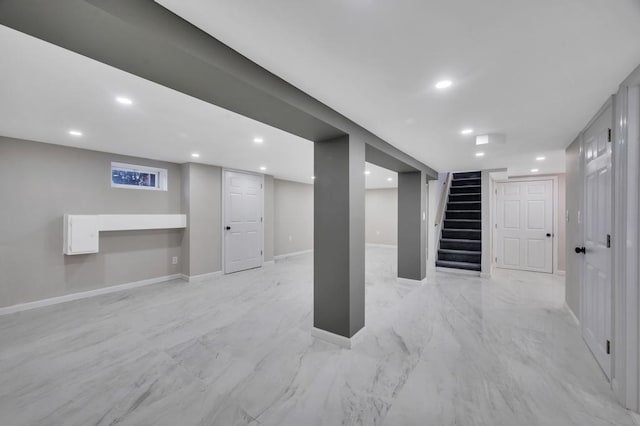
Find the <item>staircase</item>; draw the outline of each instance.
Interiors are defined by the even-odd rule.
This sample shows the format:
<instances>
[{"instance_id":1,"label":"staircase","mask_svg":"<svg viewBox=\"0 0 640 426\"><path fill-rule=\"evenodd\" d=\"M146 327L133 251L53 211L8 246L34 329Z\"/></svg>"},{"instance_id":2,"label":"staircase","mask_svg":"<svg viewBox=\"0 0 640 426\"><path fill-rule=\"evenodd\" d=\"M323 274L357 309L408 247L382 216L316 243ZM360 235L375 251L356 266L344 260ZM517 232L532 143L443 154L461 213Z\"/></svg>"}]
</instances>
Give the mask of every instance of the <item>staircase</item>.
<instances>
[{"instance_id":1,"label":"staircase","mask_svg":"<svg viewBox=\"0 0 640 426\"><path fill-rule=\"evenodd\" d=\"M438 267L477 271L481 271L481 171L454 173L449 192L448 201L446 207L436 265Z\"/></svg>"}]
</instances>

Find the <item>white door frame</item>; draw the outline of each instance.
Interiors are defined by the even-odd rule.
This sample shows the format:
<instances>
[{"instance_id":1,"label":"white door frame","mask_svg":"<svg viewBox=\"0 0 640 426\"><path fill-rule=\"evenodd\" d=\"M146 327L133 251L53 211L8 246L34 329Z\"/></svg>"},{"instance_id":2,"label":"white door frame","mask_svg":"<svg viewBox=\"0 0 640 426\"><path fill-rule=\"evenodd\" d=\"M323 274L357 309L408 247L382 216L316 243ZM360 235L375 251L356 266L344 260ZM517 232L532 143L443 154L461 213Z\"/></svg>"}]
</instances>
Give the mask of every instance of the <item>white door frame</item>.
<instances>
[{"instance_id":1,"label":"white door frame","mask_svg":"<svg viewBox=\"0 0 640 426\"><path fill-rule=\"evenodd\" d=\"M638 266L640 258L640 231L638 222L640 213L640 189L637 184L640 174L640 67L621 84L617 95L613 98L614 112L612 157L613 180L613 224L613 283L612 287L613 345L612 350L613 368L611 385L619 402L629 409L640 412L640 317L638 311L640 307L640 271Z\"/></svg>"},{"instance_id":2,"label":"white door frame","mask_svg":"<svg viewBox=\"0 0 640 426\"><path fill-rule=\"evenodd\" d=\"M553 187L552 204L553 208L552 217L553 221L552 262L552 274L556 274L558 270L558 201L558 175L538 175L540 176L521 177L509 179L499 179L494 181L494 193L492 194L494 199L493 206L496 213L498 208L497 201L497 197L495 193L497 189L497 184L502 183L525 182L551 180L553 181ZM497 232L495 232L497 225L497 216L492 214L492 224L491 228L493 236L492 241L494 249L498 247L497 242ZM492 264L495 264L495 259L492 259Z\"/></svg>"},{"instance_id":3,"label":"white door frame","mask_svg":"<svg viewBox=\"0 0 640 426\"><path fill-rule=\"evenodd\" d=\"M225 189L226 182L225 175L227 172L240 173L256 176L261 178L261 183L262 189L261 193L262 213L263 219L261 229L261 245L262 243L261 252L262 253L261 260L261 266L264 266L264 191L264 174L229 168L223 168L221 176L221 224L220 222L221 230L221 238L222 268L223 274L227 274L226 265L226 250L225 243L226 239L225 235L226 217L226 187Z\"/></svg>"}]
</instances>

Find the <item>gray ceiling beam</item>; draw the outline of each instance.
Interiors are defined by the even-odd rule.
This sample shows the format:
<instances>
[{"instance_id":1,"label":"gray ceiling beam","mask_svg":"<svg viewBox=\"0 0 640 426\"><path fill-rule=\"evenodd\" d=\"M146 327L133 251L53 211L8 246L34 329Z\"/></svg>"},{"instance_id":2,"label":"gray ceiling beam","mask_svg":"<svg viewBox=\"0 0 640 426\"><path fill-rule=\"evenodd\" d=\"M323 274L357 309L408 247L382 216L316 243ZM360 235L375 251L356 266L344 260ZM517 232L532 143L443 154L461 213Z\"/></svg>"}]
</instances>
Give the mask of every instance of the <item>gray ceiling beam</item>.
<instances>
[{"instance_id":1,"label":"gray ceiling beam","mask_svg":"<svg viewBox=\"0 0 640 426\"><path fill-rule=\"evenodd\" d=\"M178 16L151 0L0 0L0 24L17 30L170 88L312 141L326 140L347 134L362 140L376 150L371 162L398 171L421 170L433 179L437 174L433 169L401 151L339 113L253 62Z\"/></svg>"}]
</instances>

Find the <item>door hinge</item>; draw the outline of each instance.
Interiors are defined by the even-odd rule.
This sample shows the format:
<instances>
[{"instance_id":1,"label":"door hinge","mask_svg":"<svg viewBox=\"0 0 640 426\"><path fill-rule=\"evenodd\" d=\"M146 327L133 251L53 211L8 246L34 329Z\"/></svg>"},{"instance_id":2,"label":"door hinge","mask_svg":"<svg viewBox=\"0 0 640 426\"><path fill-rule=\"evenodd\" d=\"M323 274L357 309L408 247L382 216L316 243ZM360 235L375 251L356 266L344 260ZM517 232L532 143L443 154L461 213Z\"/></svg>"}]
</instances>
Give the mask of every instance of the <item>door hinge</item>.
<instances>
[{"instance_id":1,"label":"door hinge","mask_svg":"<svg viewBox=\"0 0 640 426\"><path fill-rule=\"evenodd\" d=\"M608 339L606 342L606 353L609 354L610 354L610 342Z\"/></svg>"},{"instance_id":2,"label":"door hinge","mask_svg":"<svg viewBox=\"0 0 640 426\"><path fill-rule=\"evenodd\" d=\"M263 251L261 249L261 255L263 255Z\"/></svg>"},{"instance_id":3,"label":"door hinge","mask_svg":"<svg viewBox=\"0 0 640 426\"><path fill-rule=\"evenodd\" d=\"M607 234L606 244L607 248L611 248L611 235L609 234Z\"/></svg>"},{"instance_id":4,"label":"door hinge","mask_svg":"<svg viewBox=\"0 0 640 426\"><path fill-rule=\"evenodd\" d=\"M495 262L497 263L498 262L498 258L496 256L495 258Z\"/></svg>"},{"instance_id":5,"label":"door hinge","mask_svg":"<svg viewBox=\"0 0 640 426\"><path fill-rule=\"evenodd\" d=\"M608 131L608 142L612 142L612 129L609 128Z\"/></svg>"},{"instance_id":6,"label":"door hinge","mask_svg":"<svg viewBox=\"0 0 640 426\"><path fill-rule=\"evenodd\" d=\"M261 224L263 221L263 217L261 217Z\"/></svg>"}]
</instances>

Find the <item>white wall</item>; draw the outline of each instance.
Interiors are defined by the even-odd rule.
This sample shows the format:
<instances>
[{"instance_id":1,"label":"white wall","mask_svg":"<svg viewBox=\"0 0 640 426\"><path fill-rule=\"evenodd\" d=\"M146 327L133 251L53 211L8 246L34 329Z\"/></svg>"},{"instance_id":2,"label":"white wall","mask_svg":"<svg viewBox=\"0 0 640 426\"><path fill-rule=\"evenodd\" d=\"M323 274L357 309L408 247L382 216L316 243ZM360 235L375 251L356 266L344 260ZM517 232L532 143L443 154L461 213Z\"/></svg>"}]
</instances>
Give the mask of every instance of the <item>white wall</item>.
<instances>
[{"instance_id":1,"label":"white wall","mask_svg":"<svg viewBox=\"0 0 640 426\"><path fill-rule=\"evenodd\" d=\"M309 250L313 249L313 228L314 198L313 185L278 179L274 179L274 207L274 252L275 256Z\"/></svg>"},{"instance_id":2,"label":"white wall","mask_svg":"<svg viewBox=\"0 0 640 426\"><path fill-rule=\"evenodd\" d=\"M365 242L369 244L397 245L398 222L397 221L398 206L397 195L397 188L390 188L386 189L374 189L366 190L365 201Z\"/></svg>"}]
</instances>

